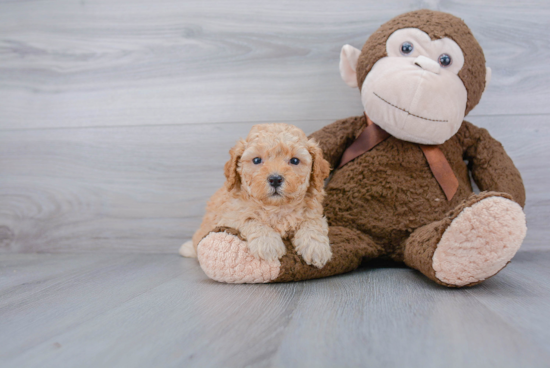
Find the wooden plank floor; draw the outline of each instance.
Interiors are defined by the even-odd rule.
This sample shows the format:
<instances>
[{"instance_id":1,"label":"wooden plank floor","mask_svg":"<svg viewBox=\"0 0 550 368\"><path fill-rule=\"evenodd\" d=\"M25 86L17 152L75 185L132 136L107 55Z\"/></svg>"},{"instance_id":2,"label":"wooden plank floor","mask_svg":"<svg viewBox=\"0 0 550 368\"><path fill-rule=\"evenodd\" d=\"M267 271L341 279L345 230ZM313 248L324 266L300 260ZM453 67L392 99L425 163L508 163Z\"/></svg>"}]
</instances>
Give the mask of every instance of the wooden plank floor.
<instances>
[{"instance_id":1,"label":"wooden plank floor","mask_svg":"<svg viewBox=\"0 0 550 368\"><path fill-rule=\"evenodd\" d=\"M258 285L229 285L216 283L205 276L194 260L166 254L97 254L84 256L77 254L0 254L0 366L7 367L361 367L550 367L550 251L524 251L500 274L480 285L469 289L448 289L432 283L416 272L406 268L364 268L352 273L325 279L286 284Z\"/></svg>"}]
</instances>

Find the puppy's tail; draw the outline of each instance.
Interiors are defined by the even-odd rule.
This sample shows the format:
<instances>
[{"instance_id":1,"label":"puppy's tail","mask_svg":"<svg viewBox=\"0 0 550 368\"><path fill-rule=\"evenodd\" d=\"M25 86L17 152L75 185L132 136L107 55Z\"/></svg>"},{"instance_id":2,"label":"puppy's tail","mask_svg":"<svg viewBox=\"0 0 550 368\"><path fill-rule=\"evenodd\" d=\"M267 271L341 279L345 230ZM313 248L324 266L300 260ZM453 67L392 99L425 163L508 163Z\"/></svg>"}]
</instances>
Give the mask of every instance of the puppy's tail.
<instances>
[{"instance_id":1,"label":"puppy's tail","mask_svg":"<svg viewBox=\"0 0 550 368\"><path fill-rule=\"evenodd\" d=\"M179 250L179 254L184 257L192 258L196 258L197 256L195 249L191 240L186 242L181 246Z\"/></svg>"}]
</instances>

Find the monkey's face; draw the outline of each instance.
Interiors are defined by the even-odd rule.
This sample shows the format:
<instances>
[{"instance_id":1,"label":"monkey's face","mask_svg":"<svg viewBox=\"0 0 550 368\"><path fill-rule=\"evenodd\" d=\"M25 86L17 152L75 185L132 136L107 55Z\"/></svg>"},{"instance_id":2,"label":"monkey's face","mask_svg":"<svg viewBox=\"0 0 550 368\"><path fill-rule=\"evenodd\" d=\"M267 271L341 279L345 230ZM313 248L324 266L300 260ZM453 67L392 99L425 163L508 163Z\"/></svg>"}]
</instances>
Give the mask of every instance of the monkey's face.
<instances>
[{"instance_id":1,"label":"monkey's face","mask_svg":"<svg viewBox=\"0 0 550 368\"><path fill-rule=\"evenodd\" d=\"M421 144L441 144L454 135L460 127L464 118L468 97L468 93L463 82L458 75L464 64L464 55L458 44L449 38L432 40L428 34L416 28L402 28L392 33L386 40L386 56L376 61L368 73L361 87L361 98L365 111L371 120L392 135L400 139ZM342 50L340 66L342 77L350 86L357 87L355 67L361 51L346 45ZM490 77L490 69L486 75Z\"/></svg>"},{"instance_id":2,"label":"monkey's face","mask_svg":"<svg viewBox=\"0 0 550 368\"><path fill-rule=\"evenodd\" d=\"M459 46L449 38L445 38L432 41L426 33L415 28L405 28L395 32L387 39L386 50L388 56L377 61L367 76L362 86L361 95L364 108L371 120L397 138L423 144L441 144L456 133L463 121L467 99L467 90L457 74L464 64L464 56Z\"/></svg>"}]
</instances>

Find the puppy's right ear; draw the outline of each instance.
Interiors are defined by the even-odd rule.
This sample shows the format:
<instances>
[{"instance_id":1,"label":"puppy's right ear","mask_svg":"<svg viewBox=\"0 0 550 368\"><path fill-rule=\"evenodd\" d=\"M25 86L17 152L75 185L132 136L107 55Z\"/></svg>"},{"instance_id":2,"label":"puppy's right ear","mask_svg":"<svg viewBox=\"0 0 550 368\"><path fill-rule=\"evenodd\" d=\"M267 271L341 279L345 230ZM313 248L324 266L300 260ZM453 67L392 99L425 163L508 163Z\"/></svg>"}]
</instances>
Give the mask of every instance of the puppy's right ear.
<instances>
[{"instance_id":1,"label":"puppy's right ear","mask_svg":"<svg viewBox=\"0 0 550 368\"><path fill-rule=\"evenodd\" d=\"M226 185L228 190L230 191L234 189L240 189L241 179L240 181L240 176L237 170L238 168L238 164L244 151L245 147L245 141L241 138L234 147L230 149L230 159L226 163L224 167L224 171L226 178Z\"/></svg>"}]
</instances>

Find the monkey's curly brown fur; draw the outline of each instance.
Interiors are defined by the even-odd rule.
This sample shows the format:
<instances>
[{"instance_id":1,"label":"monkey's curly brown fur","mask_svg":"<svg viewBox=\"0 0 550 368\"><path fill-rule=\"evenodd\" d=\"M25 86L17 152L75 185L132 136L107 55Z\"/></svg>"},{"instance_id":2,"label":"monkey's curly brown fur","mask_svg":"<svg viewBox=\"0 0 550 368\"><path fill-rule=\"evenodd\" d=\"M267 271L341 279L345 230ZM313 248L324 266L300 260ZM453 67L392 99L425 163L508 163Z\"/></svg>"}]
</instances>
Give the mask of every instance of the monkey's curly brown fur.
<instances>
[{"instance_id":1,"label":"monkey's curly brown fur","mask_svg":"<svg viewBox=\"0 0 550 368\"><path fill-rule=\"evenodd\" d=\"M499 142L493 139L486 130L465 121L455 136L439 146L452 168L459 182L458 190L451 201L447 201L444 193L435 179L418 145L391 137L370 151L363 154L335 172L326 190L327 194L324 204L325 212L330 226L339 226L356 229L370 237L385 250L379 254L403 262L402 244L414 230L426 224L442 219L445 214L456 207L473 193L468 171L469 166L473 177L481 190L509 193L517 203L524 207L525 197L521 176ZM360 116L340 120L310 135L319 142L325 157L333 167L337 165L344 150L366 125L366 117ZM463 160L469 160L468 165Z\"/></svg>"}]
</instances>

